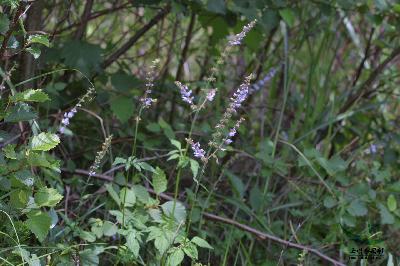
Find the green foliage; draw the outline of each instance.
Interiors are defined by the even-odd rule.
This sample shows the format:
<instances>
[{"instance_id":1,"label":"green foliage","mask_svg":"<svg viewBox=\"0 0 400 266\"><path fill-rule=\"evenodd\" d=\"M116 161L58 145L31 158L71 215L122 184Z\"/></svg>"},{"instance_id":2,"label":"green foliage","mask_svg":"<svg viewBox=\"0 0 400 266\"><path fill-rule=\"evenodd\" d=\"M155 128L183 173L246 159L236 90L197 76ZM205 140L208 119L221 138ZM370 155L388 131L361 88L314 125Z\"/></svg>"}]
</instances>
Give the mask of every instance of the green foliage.
<instances>
[{"instance_id":1,"label":"green foliage","mask_svg":"<svg viewBox=\"0 0 400 266\"><path fill-rule=\"evenodd\" d=\"M333 259L347 264L354 248L384 248L384 256L378 260L369 260L369 264L395 265L400 262L399 244L400 148L398 67L395 63L399 55L400 5L391 0L357 1L222 0L186 1L114 1L112 5L104 1L45 3L41 1L0 0L0 216L0 260L7 265L275 265L326 265L327 259L298 246L311 246ZM187 92L175 86L175 78L187 87ZM249 89L243 80L254 72ZM280 245L284 239L297 245ZM209 94L214 88L217 94L210 99ZM255 27L245 26L256 19ZM260 232L274 236L265 238Z\"/></svg>"}]
</instances>

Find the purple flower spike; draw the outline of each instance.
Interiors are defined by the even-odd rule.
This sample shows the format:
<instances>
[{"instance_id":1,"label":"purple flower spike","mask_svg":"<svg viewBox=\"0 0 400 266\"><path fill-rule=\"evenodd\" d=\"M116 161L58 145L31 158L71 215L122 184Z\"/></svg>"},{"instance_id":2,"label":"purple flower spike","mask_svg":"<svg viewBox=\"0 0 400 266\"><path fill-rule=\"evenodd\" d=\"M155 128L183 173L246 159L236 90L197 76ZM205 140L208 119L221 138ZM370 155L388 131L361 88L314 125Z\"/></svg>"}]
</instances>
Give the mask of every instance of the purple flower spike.
<instances>
[{"instance_id":1,"label":"purple flower spike","mask_svg":"<svg viewBox=\"0 0 400 266\"><path fill-rule=\"evenodd\" d=\"M187 85L184 85L178 81L176 81L175 84L179 87L181 95L182 100L187 103L192 105L194 97L192 96L192 92L188 87Z\"/></svg>"},{"instance_id":2,"label":"purple flower spike","mask_svg":"<svg viewBox=\"0 0 400 266\"><path fill-rule=\"evenodd\" d=\"M209 91L206 96L207 100L211 102L211 100L212 102L214 98L216 93L216 89L213 89Z\"/></svg>"},{"instance_id":3,"label":"purple flower spike","mask_svg":"<svg viewBox=\"0 0 400 266\"><path fill-rule=\"evenodd\" d=\"M200 143L198 142L196 143L192 143L192 149L195 157L199 158L203 158L205 156L205 152L202 148L201 150Z\"/></svg>"}]
</instances>

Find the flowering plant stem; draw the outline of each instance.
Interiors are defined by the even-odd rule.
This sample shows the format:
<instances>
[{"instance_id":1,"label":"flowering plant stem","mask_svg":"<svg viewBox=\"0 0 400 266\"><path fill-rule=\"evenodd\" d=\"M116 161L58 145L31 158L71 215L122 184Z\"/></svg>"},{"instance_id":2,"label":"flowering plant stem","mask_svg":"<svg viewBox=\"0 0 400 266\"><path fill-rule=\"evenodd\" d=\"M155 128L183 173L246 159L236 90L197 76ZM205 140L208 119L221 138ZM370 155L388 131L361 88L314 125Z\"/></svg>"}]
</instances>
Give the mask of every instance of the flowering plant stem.
<instances>
[{"instance_id":1,"label":"flowering plant stem","mask_svg":"<svg viewBox=\"0 0 400 266\"><path fill-rule=\"evenodd\" d=\"M125 207L126 197L128 186L129 179L132 179L134 174L134 168L133 166L132 170L127 173L125 177L125 187L123 200L122 205L122 226L126 225L125 224ZM131 157L133 157L136 153L137 136L139 125L141 115L143 110L143 106L141 106L140 110L139 108L139 113L135 120L135 127L133 144L132 148Z\"/></svg>"}]
</instances>

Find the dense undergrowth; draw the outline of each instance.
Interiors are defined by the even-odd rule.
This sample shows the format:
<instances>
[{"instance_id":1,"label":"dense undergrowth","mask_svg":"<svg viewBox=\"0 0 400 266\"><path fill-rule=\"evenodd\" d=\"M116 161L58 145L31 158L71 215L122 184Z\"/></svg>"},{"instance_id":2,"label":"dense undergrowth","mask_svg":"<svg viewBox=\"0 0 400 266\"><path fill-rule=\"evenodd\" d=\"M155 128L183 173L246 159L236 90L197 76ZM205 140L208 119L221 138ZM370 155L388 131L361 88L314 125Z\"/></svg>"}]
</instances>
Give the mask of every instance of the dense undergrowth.
<instances>
[{"instance_id":1,"label":"dense undergrowth","mask_svg":"<svg viewBox=\"0 0 400 266\"><path fill-rule=\"evenodd\" d=\"M43 1L0 0L0 29L0 265L400 265L400 211L398 203L400 196L399 57L400 4L390 0L336 1L233 0L185 1Z\"/></svg>"}]
</instances>

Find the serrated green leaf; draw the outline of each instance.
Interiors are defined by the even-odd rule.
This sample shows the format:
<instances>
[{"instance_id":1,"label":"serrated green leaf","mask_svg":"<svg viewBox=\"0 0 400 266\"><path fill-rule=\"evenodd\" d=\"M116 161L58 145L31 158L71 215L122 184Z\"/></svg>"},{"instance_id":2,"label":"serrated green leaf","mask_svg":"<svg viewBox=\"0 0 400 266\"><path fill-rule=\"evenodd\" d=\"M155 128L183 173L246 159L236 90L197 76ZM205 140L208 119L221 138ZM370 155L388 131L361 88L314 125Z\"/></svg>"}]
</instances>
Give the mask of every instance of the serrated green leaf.
<instances>
[{"instance_id":1,"label":"serrated green leaf","mask_svg":"<svg viewBox=\"0 0 400 266\"><path fill-rule=\"evenodd\" d=\"M102 55L101 57L102 50L99 45L90 44L79 40L72 40L64 43L63 47L60 52L61 57L64 58L64 64L72 68L78 69L84 74L88 76L92 73L97 71L100 69L100 65L102 61Z\"/></svg>"},{"instance_id":2,"label":"serrated green leaf","mask_svg":"<svg viewBox=\"0 0 400 266\"><path fill-rule=\"evenodd\" d=\"M179 141L172 139L170 139L171 144L177 148L179 150L181 150L181 143Z\"/></svg>"},{"instance_id":3,"label":"serrated green leaf","mask_svg":"<svg viewBox=\"0 0 400 266\"><path fill-rule=\"evenodd\" d=\"M38 135L33 137L31 145L31 149L37 151L47 151L52 149L56 147L60 142L60 141L59 137L55 134L42 132Z\"/></svg>"},{"instance_id":4,"label":"serrated green leaf","mask_svg":"<svg viewBox=\"0 0 400 266\"><path fill-rule=\"evenodd\" d=\"M179 202L176 202L175 206L174 215L173 215L175 219L178 223L182 223L185 221L186 217L186 210L183 204ZM169 201L161 205L163 211L166 216L171 217L173 213L174 201Z\"/></svg>"},{"instance_id":5,"label":"serrated green leaf","mask_svg":"<svg viewBox=\"0 0 400 266\"><path fill-rule=\"evenodd\" d=\"M205 240L197 236L196 236L192 238L191 242L195 244L200 247L204 248L213 249L213 247Z\"/></svg>"},{"instance_id":6,"label":"serrated green leaf","mask_svg":"<svg viewBox=\"0 0 400 266\"><path fill-rule=\"evenodd\" d=\"M39 48L35 47L27 47L29 48L24 49L28 52L33 55L34 59L35 59L39 58L41 54L41 50Z\"/></svg>"},{"instance_id":7,"label":"serrated green leaf","mask_svg":"<svg viewBox=\"0 0 400 266\"><path fill-rule=\"evenodd\" d=\"M9 111L7 116L4 119L5 122L16 122L27 121L35 119L38 117L36 113L33 110L28 104L19 102L15 105L11 107Z\"/></svg>"},{"instance_id":8,"label":"serrated green leaf","mask_svg":"<svg viewBox=\"0 0 400 266\"><path fill-rule=\"evenodd\" d=\"M94 233L82 230L80 230L79 233L79 237L84 240L91 243L92 241L93 243L96 239L96 237Z\"/></svg>"},{"instance_id":9,"label":"serrated green leaf","mask_svg":"<svg viewBox=\"0 0 400 266\"><path fill-rule=\"evenodd\" d=\"M107 184L105 185L106 189L115 202L119 205L121 204L120 198L119 197L117 193L114 189L112 185L113 184Z\"/></svg>"},{"instance_id":10,"label":"serrated green leaf","mask_svg":"<svg viewBox=\"0 0 400 266\"><path fill-rule=\"evenodd\" d=\"M38 212L33 214L28 214L28 218L29 217L25 223L32 233L34 233L40 242L44 242L43 241L47 235L50 229L51 223L51 217L47 214L42 212Z\"/></svg>"},{"instance_id":11,"label":"serrated green leaf","mask_svg":"<svg viewBox=\"0 0 400 266\"><path fill-rule=\"evenodd\" d=\"M368 210L366 207L364 202L360 200L353 200L350 205L348 209L347 210L350 215L357 216L364 216L367 214Z\"/></svg>"},{"instance_id":12,"label":"serrated green leaf","mask_svg":"<svg viewBox=\"0 0 400 266\"><path fill-rule=\"evenodd\" d=\"M22 92L17 93L14 95L9 97L12 102L44 102L50 100L50 99L47 94L40 89L35 90L33 89L29 89Z\"/></svg>"},{"instance_id":13,"label":"serrated green leaf","mask_svg":"<svg viewBox=\"0 0 400 266\"><path fill-rule=\"evenodd\" d=\"M198 253L197 248L194 244L189 242L189 243L185 245L183 249L184 253L194 260L197 260L198 258Z\"/></svg>"},{"instance_id":14,"label":"serrated green leaf","mask_svg":"<svg viewBox=\"0 0 400 266\"><path fill-rule=\"evenodd\" d=\"M134 112L134 108L133 103L129 97L116 97L110 101L110 106L113 113L122 123L126 122L132 117Z\"/></svg>"},{"instance_id":15,"label":"serrated green leaf","mask_svg":"<svg viewBox=\"0 0 400 266\"><path fill-rule=\"evenodd\" d=\"M183 261L184 257L184 253L181 249L177 249L171 253L168 258L169 264L167 265L172 266L176 266L180 264Z\"/></svg>"},{"instance_id":16,"label":"serrated green leaf","mask_svg":"<svg viewBox=\"0 0 400 266\"><path fill-rule=\"evenodd\" d=\"M50 47L50 43L48 37L46 35L40 34L33 34L35 35L30 35L28 38L28 44L37 43L41 44L47 47Z\"/></svg>"},{"instance_id":17,"label":"serrated green leaf","mask_svg":"<svg viewBox=\"0 0 400 266\"><path fill-rule=\"evenodd\" d=\"M134 233L128 233L128 236L126 238L126 245L130 251L134 254L135 257L138 257L140 249L140 246L138 241Z\"/></svg>"},{"instance_id":18,"label":"serrated green leaf","mask_svg":"<svg viewBox=\"0 0 400 266\"><path fill-rule=\"evenodd\" d=\"M109 221L105 221L103 224L102 228L103 230L103 234L106 236L112 236L116 234L118 230L118 227L113 223Z\"/></svg>"},{"instance_id":19,"label":"serrated green leaf","mask_svg":"<svg viewBox=\"0 0 400 266\"><path fill-rule=\"evenodd\" d=\"M17 155L15 151L15 149L16 145L14 144L9 144L7 145L2 149L4 153L4 156L9 159L17 159Z\"/></svg>"},{"instance_id":20,"label":"serrated green leaf","mask_svg":"<svg viewBox=\"0 0 400 266\"><path fill-rule=\"evenodd\" d=\"M120 202L126 207L131 207L135 205L136 201L136 196L134 190L125 188L124 188L120 190L119 196Z\"/></svg>"},{"instance_id":21,"label":"serrated green leaf","mask_svg":"<svg viewBox=\"0 0 400 266\"><path fill-rule=\"evenodd\" d=\"M60 161L55 159L49 155L44 153L40 153L40 154L36 152L30 151L27 156L28 162L30 166L41 167L49 168L50 169L59 173L61 172L60 167Z\"/></svg>"},{"instance_id":22,"label":"serrated green leaf","mask_svg":"<svg viewBox=\"0 0 400 266\"><path fill-rule=\"evenodd\" d=\"M167 181L166 176L162 169L161 169L158 167L157 167L154 172L152 178L152 182L154 189L154 191L158 194L162 193L163 192L167 189Z\"/></svg>"},{"instance_id":23,"label":"serrated green leaf","mask_svg":"<svg viewBox=\"0 0 400 266\"><path fill-rule=\"evenodd\" d=\"M56 206L62 199L64 197L60 194L59 194L57 190L53 188L42 187L34 195L35 201L38 207L44 207L44 206L48 207L52 207Z\"/></svg>"},{"instance_id":24,"label":"serrated green leaf","mask_svg":"<svg viewBox=\"0 0 400 266\"><path fill-rule=\"evenodd\" d=\"M124 164L128 161L125 159L120 157L116 157L112 165L115 166L113 165Z\"/></svg>"},{"instance_id":25,"label":"serrated green leaf","mask_svg":"<svg viewBox=\"0 0 400 266\"><path fill-rule=\"evenodd\" d=\"M23 189L16 189L18 190L13 190L10 195L10 204L15 208L19 208L21 209L26 207L29 200L29 196L31 195L31 192L28 191Z\"/></svg>"}]
</instances>

